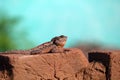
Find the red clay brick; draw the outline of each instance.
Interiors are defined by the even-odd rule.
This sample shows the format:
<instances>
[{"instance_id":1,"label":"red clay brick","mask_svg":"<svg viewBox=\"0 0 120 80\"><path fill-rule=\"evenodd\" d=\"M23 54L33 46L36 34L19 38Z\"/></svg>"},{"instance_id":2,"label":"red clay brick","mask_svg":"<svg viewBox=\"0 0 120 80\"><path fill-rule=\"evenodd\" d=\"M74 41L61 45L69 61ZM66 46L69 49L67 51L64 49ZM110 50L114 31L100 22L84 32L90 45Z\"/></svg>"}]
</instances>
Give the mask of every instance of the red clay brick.
<instances>
[{"instance_id":1,"label":"red clay brick","mask_svg":"<svg viewBox=\"0 0 120 80\"><path fill-rule=\"evenodd\" d=\"M13 54L1 54L0 57L0 80L64 80L74 80L76 79L74 75L75 73L84 67L85 67L89 64L87 59L82 52L78 49L66 49L64 53L49 53L38 55L31 55Z\"/></svg>"}]
</instances>

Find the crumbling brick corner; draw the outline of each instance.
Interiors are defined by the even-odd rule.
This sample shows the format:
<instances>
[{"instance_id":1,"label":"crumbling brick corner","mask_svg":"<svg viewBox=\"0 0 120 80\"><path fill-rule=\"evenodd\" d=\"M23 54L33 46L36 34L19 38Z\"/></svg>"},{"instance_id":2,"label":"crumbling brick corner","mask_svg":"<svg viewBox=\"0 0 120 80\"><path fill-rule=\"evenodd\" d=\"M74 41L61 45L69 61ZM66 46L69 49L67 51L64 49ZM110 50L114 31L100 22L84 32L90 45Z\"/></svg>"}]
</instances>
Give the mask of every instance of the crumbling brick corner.
<instances>
[{"instance_id":1,"label":"crumbling brick corner","mask_svg":"<svg viewBox=\"0 0 120 80\"><path fill-rule=\"evenodd\" d=\"M105 51L98 51L89 53L89 61L91 62L95 61L93 62L98 62L103 64L104 65L106 70L105 69L106 80L120 80L120 51L118 50L114 51L116 50L112 50L108 51L109 50Z\"/></svg>"}]
</instances>

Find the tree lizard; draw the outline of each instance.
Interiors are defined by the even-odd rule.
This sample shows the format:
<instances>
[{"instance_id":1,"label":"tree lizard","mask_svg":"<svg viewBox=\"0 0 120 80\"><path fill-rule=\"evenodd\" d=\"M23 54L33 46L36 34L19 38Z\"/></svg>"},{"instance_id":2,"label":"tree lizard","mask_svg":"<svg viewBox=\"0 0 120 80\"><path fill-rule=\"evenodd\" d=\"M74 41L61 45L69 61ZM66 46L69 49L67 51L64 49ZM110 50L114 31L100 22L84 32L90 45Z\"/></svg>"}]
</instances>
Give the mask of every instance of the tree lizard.
<instances>
[{"instance_id":1,"label":"tree lizard","mask_svg":"<svg viewBox=\"0 0 120 80\"><path fill-rule=\"evenodd\" d=\"M28 50L16 50L10 51L0 52L1 53L15 54L30 54L31 55L45 53L52 53L63 52L63 49L67 39L67 36L61 35L62 36L57 36L51 39L51 41L44 43L40 45L38 45L38 46Z\"/></svg>"}]
</instances>

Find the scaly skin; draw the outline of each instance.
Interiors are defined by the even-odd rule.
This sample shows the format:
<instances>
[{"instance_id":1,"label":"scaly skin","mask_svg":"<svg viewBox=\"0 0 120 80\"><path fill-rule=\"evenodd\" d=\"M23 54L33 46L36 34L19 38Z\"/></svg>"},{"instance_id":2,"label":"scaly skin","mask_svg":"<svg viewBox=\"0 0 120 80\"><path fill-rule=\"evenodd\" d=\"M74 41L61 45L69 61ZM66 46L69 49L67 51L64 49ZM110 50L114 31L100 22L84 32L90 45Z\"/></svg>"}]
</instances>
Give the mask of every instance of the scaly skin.
<instances>
[{"instance_id":1,"label":"scaly skin","mask_svg":"<svg viewBox=\"0 0 120 80\"><path fill-rule=\"evenodd\" d=\"M52 38L50 42L47 42L36 47L31 49L31 53L29 54L33 54L44 53L49 53L49 52L53 53L58 52L62 52L62 51L67 39L67 37L63 35L59 36ZM55 51L55 49L56 49L56 50Z\"/></svg>"}]
</instances>

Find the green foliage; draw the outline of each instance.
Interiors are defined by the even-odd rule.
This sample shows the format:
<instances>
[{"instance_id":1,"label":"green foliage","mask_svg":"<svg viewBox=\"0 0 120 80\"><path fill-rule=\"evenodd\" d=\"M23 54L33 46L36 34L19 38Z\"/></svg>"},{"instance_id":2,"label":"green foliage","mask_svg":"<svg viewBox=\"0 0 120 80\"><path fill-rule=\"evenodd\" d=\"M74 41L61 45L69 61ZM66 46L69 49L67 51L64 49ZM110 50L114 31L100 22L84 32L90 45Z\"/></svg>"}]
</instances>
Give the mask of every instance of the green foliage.
<instances>
[{"instance_id":1,"label":"green foliage","mask_svg":"<svg viewBox=\"0 0 120 80\"><path fill-rule=\"evenodd\" d=\"M30 47L34 45L30 43L32 42L28 39L27 38L28 35L26 29L25 28L18 31L16 30L18 30L18 26L17 26L21 19L20 17L14 17L9 15L2 11L1 13L0 11L0 51L4 51L8 50L19 49L32 48Z\"/></svg>"},{"instance_id":2,"label":"green foliage","mask_svg":"<svg viewBox=\"0 0 120 80\"><path fill-rule=\"evenodd\" d=\"M8 50L13 49L16 47L14 40L12 37L12 33L14 29L13 29L16 24L18 23L20 19L17 17L11 17L4 13L0 13L0 51L4 51Z\"/></svg>"}]
</instances>

